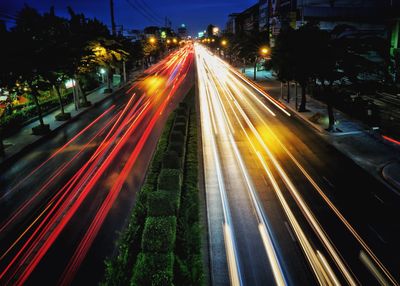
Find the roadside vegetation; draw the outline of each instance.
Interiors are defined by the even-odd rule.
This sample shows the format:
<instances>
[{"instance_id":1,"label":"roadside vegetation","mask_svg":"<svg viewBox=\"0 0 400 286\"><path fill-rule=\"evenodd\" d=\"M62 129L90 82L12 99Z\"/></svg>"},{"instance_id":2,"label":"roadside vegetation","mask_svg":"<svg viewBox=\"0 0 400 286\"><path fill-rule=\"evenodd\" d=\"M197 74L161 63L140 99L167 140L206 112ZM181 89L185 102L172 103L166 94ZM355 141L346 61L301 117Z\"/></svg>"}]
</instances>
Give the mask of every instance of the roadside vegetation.
<instances>
[{"instance_id":1,"label":"roadside vegetation","mask_svg":"<svg viewBox=\"0 0 400 286\"><path fill-rule=\"evenodd\" d=\"M169 118L167 122L148 170L145 181L137 196L136 202L126 228L121 234L117 243L118 251L116 256L106 261L106 273L103 285L204 285L204 279L201 250L201 228L199 224L199 210L197 144L197 129L196 114L194 104L194 88L192 88L186 98Z\"/></svg>"}]
</instances>

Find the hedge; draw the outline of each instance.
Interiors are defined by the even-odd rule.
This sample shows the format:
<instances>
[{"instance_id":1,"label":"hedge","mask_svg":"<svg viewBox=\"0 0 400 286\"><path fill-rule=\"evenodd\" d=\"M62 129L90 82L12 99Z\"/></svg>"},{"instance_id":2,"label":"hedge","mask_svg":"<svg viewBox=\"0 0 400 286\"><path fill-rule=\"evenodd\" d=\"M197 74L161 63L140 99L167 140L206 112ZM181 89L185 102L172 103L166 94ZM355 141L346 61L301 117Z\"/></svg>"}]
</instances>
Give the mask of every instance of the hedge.
<instances>
[{"instance_id":1,"label":"hedge","mask_svg":"<svg viewBox=\"0 0 400 286\"><path fill-rule=\"evenodd\" d=\"M175 122L174 127L173 126L174 131L178 131L184 134L186 134L186 131L187 127L186 123L179 122Z\"/></svg>"},{"instance_id":2,"label":"hedge","mask_svg":"<svg viewBox=\"0 0 400 286\"><path fill-rule=\"evenodd\" d=\"M177 153L179 157L182 157L184 154L185 150L185 146L184 142L178 142L174 141L169 143L168 149L169 151L173 151Z\"/></svg>"},{"instance_id":3,"label":"hedge","mask_svg":"<svg viewBox=\"0 0 400 286\"><path fill-rule=\"evenodd\" d=\"M3 136L7 137L12 135L16 133L20 128L24 126L25 123L37 116L37 109L35 105L29 105L19 110L14 110L12 114L4 116L0 120L0 125L3 131ZM44 100L40 100L40 105L42 113L43 114L54 108L57 108L59 105L58 97L52 97ZM72 93L68 93L63 96L63 100L64 104L72 101Z\"/></svg>"},{"instance_id":4,"label":"hedge","mask_svg":"<svg viewBox=\"0 0 400 286\"><path fill-rule=\"evenodd\" d=\"M179 131L175 131L173 128L173 132L172 130L170 137L170 142L184 142L185 140L185 133Z\"/></svg>"},{"instance_id":5,"label":"hedge","mask_svg":"<svg viewBox=\"0 0 400 286\"><path fill-rule=\"evenodd\" d=\"M186 124L188 120L187 121L187 117L186 115L182 116L184 115L180 115L176 117L175 122L176 123L182 123Z\"/></svg>"},{"instance_id":6,"label":"hedge","mask_svg":"<svg viewBox=\"0 0 400 286\"><path fill-rule=\"evenodd\" d=\"M180 107L176 109L176 112L177 116L187 116L188 114L188 110L186 108Z\"/></svg>"},{"instance_id":7,"label":"hedge","mask_svg":"<svg viewBox=\"0 0 400 286\"><path fill-rule=\"evenodd\" d=\"M131 286L142 286L146 285L157 286L166 286L172 285L173 273L174 256L171 252L164 254L145 253L141 252L138 257L134 270L131 282Z\"/></svg>"},{"instance_id":8,"label":"hedge","mask_svg":"<svg viewBox=\"0 0 400 286\"><path fill-rule=\"evenodd\" d=\"M146 220L143 233L141 245L142 251L147 252L162 253L172 252L175 244L176 226L176 216L169 216L153 217L149 216Z\"/></svg>"},{"instance_id":9,"label":"hedge","mask_svg":"<svg viewBox=\"0 0 400 286\"><path fill-rule=\"evenodd\" d=\"M168 216L177 215L180 205L180 192L176 192L166 191L161 190L156 192L149 194L147 204L147 214L150 216Z\"/></svg>"},{"instance_id":10,"label":"hedge","mask_svg":"<svg viewBox=\"0 0 400 286\"><path fill-rule=\"evenodd\" d=\"M159 140L154 154L149 166L148 172L146 176L145 182L140 191L138 191L136 201L129 219L128 224L124 231L121 233L117 242L117 255L114 257L106 259L105 263L106 267L103 285L129 285L132 276L132 272L139 253L141 250L141 243L144 226L147 215L147 196L156 190L158 176L161 169L161 164L162 156L166 151L168 144L168 140L172 126L174 122L175 114L171 114L166 123L162 134Z\"/></svg>"},{"instance_id":11,"label":"hedge","mask_svg":"<svg viewBox=\"0 0 400 286\"><path fill-rule=\"evenodd\" d=\"M158 181L158 190L174 191L179 190L181 189L182 183L182 173L180 170L172 169L162 169L159 176Z\"/></svg>"},{"instance_id":12,"label":"hedge","mask_svg":"<svg viewBox=\"0 0 400 286\"><path fill-rule=\"evenodd\" d=\"M189 104L181 104L175 111L176 117L174 122L169 121L158 144L146 177L146 183L139 194L127 232L123 234L119 248L120 252L116 263L107 263L106 285L139 285L204 285L204 277L202 265L199 217L199 207L197 183L197 130L196 115L193 108L190 114L188 105L193 106L193 101Z\"/></svg>"},{"instance_id":13,"label":"hedge","mask_svg":"<svg viewBox=\"0 0 400 286\"><path fill-rule=\"evenodd\" d=\"M178 155L175 151L167 151L169 152L165 153L164 158L163 156L162 168L169 169L181 169L182 167L182 161Z\"/></svg>"},{"instance_id":14,"label":"hedge","mask_svg":"<svg viewBox=\"0 0 400 286\"><path fill-rule=\"evenodd\" d=\"M198 174L197 123L195 110L192 108L190 115L187 144L184 168L184 175L181 199L181 203L177 223L176 246L174 251L175 255L174 272L174 285L204 285L205 281L201 249L201 229L199 219L199 201L198 178Z\"/></svg>"}]
</instances>

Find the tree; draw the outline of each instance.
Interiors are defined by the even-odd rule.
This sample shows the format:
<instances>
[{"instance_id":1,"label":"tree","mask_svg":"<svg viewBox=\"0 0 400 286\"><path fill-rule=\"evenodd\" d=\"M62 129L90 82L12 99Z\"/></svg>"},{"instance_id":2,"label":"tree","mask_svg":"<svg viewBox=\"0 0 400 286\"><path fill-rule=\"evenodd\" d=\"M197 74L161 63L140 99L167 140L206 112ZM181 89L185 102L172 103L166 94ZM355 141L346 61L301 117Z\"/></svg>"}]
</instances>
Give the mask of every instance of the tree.
<instances>
[{"instance_id":1,"label":"tree","mask_svg":"<svg viewBox=\"0 0 400 286\"><path fill-rule=\"evenodd\" d=\"M4 22L0 20L0 37L5 44L0 45L0 63L1 61L0 70L0 88L8 87L7 86L8 78L11 64L10 63L10 58L8 54L7 53L8 48L8 44L10 40L10 34L7 30ZM3 128L2 119L1 117L5 115L5 111L0 117L0 155L4 155L3 132Z\"/></svg>"},{"instance_id":2,"label":"tree","mask_svg":"<svg viewBox=\"0 0 400 286\"><path fill-rule=\"evenodd\" d=\"M82 59L82 64L80 68L80 72L86 72L97 68L100 66L106 69L109 76L111 69L119 68L121 62L126 61L129 55L126 51L122 49L122 45L115 40L111 39L105 39L103 38L89 43L87 49L92 53ZM108 87L107 85L108 90L111 90L111 80L109 77L107 81Z\"/></svg>"},{"instance_id":3,"label":"tree","mask_svg":"<svg viewBox=\"0 0 400 286\"><path fill-rule=\"evenodd\" d=\"M15 84L26 85L26 89L36 105L37 113L40 125L33 128L34 134L43 134L49 131L49 125L44 124L39 99L39 90L47 85L41 74L43 70L43 65L46 60L46 55L43 48L46 38L42 32L44 23L41 15L34 9L26 5L18 14L16 25L11 30L11 37L10 46L13 47L10 56L11 62L9 75L7 85L10 87Z\"/></svg>"},{"instance_id":4,"label":"tree","mask_svg":"<svg viewBox=\"0 0 400 286\"><path fill-rule=\"evenodd\" d=\"M85 69L83 59L91 55L92 51L87 48L90 42L97 40L99 38L110 38L110 35L107 26L96 19L88 19L82 14L76 14L69 6L68 11L70 15L69 24L69 33L68 35L69 51L66 56L69 63L69 67L67 72L68 76L74 80L78 90L80 90L80 72ZM81 100L81 106L88 106L92 103L88 101L84 92L80 92Z\"/></svg>"},{"instance_id":5,"label":"tree","mask_svg":"<svg viewBox=\"0 0 400 286\"><path fill-rule=\"evenodd\" d=\"M296 51L295 52L296 47L295 36L295 30L290 27L282 30L278 36L276 40L276 44L272 51L271 56L271 61L270 66L276 71L278 80L282 82L288 82L288 99L290 90L289 87L289 82L294 79L294 72L293 65L295 61Z\"/></svg>"},{"instance_id":6,"label":"tree","mask_svg":"<svg viewBox=\"0 0 400 286\"><path fill-rule=\"evenodd\" d=\"M234 42L232 44L232 49L236 50L236 54L247 62L252 62L254 70L254 80L256 80L257 65L259 60L259 53L261 47L267 45L268 36L267 38L267 32L254 31L250 33L242 33L236 37Z\"/></svg>"},{"instance_id":7,"label":"tree","mask_svg":"<svg viewBox=\"0 0 400 286\"><path fill-rule=\"evenodd\" d=\"M321 41L325 38L324 34L315 23L309 22L294 32L294 42L296 45L294 50L293 75L294 80L298 82L301 87L301 102L299 107L299 111L302 112L306 111L306 104L307 100L306 96L306 92L310 82L316 78L316 72L318 69L319 62L324 55L321 51Z\"/></svg>"},{"instance_id":8,"label":"tree","mask_svg":"<svg viewBox=\"0 0 400 286\"><path fill-rule=\"evenodd\" d=\"M336 45L336 41L337 39L334 35L334 33L329 33L325 31L320 31L318 34L318 43L317 43L320 53L316 60L317 60L315 67L316 69L316 78L320 81L326 101L329 121L327 131L335 131L335 126L334 128L335 121L333 109L333 98L334 94L333 85L335 81L339 80L342 76L341 72L339 72L339 68L338 64L340 57L341 52Z\"/></svg>"},{"instance_id":9,"label":"tree","mask_svg":"<svg viewBox=\"0 0 400 286\"><path fill-rule=\"evenodd\" d=\"M46 37L46 40L43 45L44 52L46 55L46 59L43 63L43 67L42 74L45 79L49 81L50 86L50 90L54 90L59 100L61 114L56 115L56 120L67 120L71 117L69 113L65 113L60 90L61 86L68 77L68 71L69 65L68 58L63 55L68 55L69 49L68 35L69 33L68 21L66 19L56 16L54 12L54 7L51 7L50 12L43 15L44 27L42 31Z\"/></svg>"}]
</instances>

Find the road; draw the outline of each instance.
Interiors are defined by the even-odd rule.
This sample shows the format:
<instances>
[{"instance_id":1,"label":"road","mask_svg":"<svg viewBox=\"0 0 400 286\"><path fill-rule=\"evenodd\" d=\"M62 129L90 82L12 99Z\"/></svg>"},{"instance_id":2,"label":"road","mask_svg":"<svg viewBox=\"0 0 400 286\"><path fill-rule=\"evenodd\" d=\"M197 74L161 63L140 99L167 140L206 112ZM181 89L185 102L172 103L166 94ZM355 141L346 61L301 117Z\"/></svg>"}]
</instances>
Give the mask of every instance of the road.
<instances>
[{"instance_id":1,"label":"road","mask_svg":"<svg viewBox=\"0 0 400 286\"><path fill-rule=\"evenodd\" d=\"M398 196L328 144L315 131L311 130L293 114L257 86L203 47L195 45L202 129L203 159L209 223L212 279L215 285L230 283L234 285L335 285L339 284L360 285L397 285L399 280L398 243L400 234L397 213L400 201ZM221 254L225 254L226 259L221 259Z\"/></svg>"},{"instance_id":2,"label":"road","mask_svg":"<svg viewBox=\"0 0 400 286\"><path fill-rule=\"evenodd\" d=\"M193 84L194 76L192 65L193 57L193 46L187 45L147 70L141 79L125 88L65 127L53 133L49 140L24 155L1 173L0 198L0 285L50 285L59 284L96 285L101 281L104 271L104 259L113 254L118 233L124 226L134 203L136 194L144 178L150 160L163 127L169 115Z\"/></svg>"}]
</instances>

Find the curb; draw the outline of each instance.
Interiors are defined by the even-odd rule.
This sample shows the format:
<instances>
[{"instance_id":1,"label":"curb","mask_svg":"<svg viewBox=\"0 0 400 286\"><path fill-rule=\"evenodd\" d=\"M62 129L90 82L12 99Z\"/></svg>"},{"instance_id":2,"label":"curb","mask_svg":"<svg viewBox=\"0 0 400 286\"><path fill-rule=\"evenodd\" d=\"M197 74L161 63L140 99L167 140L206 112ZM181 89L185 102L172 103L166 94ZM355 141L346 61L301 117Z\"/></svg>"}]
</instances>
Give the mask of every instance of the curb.
<instances>
[{"instance_id":1,"label":"curb","mask_svg":"<svg viewBox=\"0 0 400 286\"><path fill-rule=\"evenodd\" d=\"M5 157L0 163L0 172L7 168L12 162L19 158L31 149L37 146L53 136L56 132L69 124L74 122L79 119L81 115L86 113L90 110L99 105L103 103L103 102L111 97L116 96L116 93L120 91L128 85L137 79L135 78L130 80L129 80L124 84L113 91L112 93L108 94L103 98L90 106L84 109L78 114L71 118L70 120L66 121L57 127L51 130L48 134L41 136L31 143L24 146L18 151L8 157Z\"/></svg>"},{"instance_id":2,"label":"curb","mask_svg":"<svg viewBox=\"0 0 400 286\"><path fill-rule=\"evenodd\" d=\"M392 186L396 189L400 191L400 178L396 178L396 174L399 175L400 175L400 163L396 161L395 161L387 164L383 167L381 172L384 179Z\"/></svg>"},{"instance_id":3,"label":"curb","mask_svg":"<svg viewBox=\"0 0 400 286\"><path fill-rule=\"evenodd\" d=\"M306 118L300 115L300 112L296 110L289 105L286 104L286 102L280 99L279 98L279 102L280 102L285 105L288 109L290 109L295 117L298 118L304 122L308 124L307 125L311 127L316 131L323 134L327 134L327 132L324 128L320 127L317 125L313 123Z\"/></svg>"}]
</instances>

